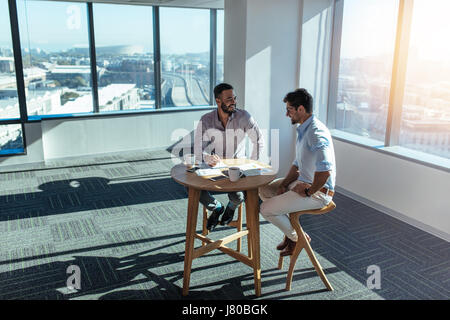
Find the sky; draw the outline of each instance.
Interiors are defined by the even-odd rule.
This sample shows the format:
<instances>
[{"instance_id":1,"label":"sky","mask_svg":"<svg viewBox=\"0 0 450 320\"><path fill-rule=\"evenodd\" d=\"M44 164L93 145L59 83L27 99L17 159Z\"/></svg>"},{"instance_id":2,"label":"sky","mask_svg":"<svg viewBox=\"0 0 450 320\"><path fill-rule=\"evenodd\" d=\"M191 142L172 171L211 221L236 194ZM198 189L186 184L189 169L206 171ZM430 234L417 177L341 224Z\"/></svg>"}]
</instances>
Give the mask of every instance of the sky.
<instances>
[{"instance_id":1,"label":"sky","mask_svg":"<svg viewBox=\"0 0 450 320\"><path fill-rule=\"evenodd\" d=\"M341 57L348 58L375 56L386 53L392 54L395 44L396 29L398 10L398 0L344 0L344 13L342 31L342 38ZM410 39L410 49L418 54L417 58L422 59L440 61L450 61L450 23L448 23L448 12L450 12L450 0L414 0L413 14Z\"/></svg>"},{"instance_id":2,"label":"sky","mask_svg":"<svg viewBox=\"0 0 450 320\"><path fill-rule=\"evenodd\" d=\"M88 46L87 18L86 4L80 3L18 0L17 4L22 47L37 47L47 50L54 50L69 49L75 46ZM93 3L95 39L97 46L118 45L141 45L148 51L153 52L153 25L152 8L148 6L117 5ZM162 53L209 52L209 27L210 11L206 9L194 9L166 8L160 7L160 15L161 45ZM9 20L6 0L0 0L0 44L10 43L10 38L2 30L9 30ZM223 51L223 45L218 49ZM219 28L223 33L223 27Z\"/></svg>"}]
</instances>

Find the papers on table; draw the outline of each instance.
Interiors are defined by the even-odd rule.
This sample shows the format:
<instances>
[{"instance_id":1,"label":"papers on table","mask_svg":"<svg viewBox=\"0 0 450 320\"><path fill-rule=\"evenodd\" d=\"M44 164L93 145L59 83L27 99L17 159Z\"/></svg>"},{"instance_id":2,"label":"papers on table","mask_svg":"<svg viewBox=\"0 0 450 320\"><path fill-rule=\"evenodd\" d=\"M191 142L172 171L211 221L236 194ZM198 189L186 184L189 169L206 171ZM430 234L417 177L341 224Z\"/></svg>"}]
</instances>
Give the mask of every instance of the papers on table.
<instances>
[{"instance_id":1,"label":"papers on table","mask_svg":"<svg viewBox=\"0 0 450 320\"><path fill-rule=\"evenodd\" d=\"M262 174L271 172L273 171L267 168L259 168L257 169L251 169L245 170L243 171L245 176L249 177L250 176L255 176L262 175Z\"/></svg>"},{"instance_id":2,"label":"papers on table","mask_svg":"<svg viewBox=\"0 0 450 320\"><path fill-rule=\"evenodd\" d=\"M214 166L211 168L217 168L215 169L223 168L227 168L228 166L224 163L221 161Z\"/></svg>"},{"instance_id":3,"label":"papers on table","mask_svg":"<svg viewBox=\"0 0 450 320\"><path fill-rule=\"evenodd\" d=\"M212 168L208 168L210 169L200 169L196 170L196 174L199 176L215 176L222 175L222 173L220 169Z\"/></svg>"},{"instance_id":4,"label":"papers on table","mask_svg":"<svg viewBox=\"0 0 450 320\"><path fill-rule=\"evenodd\" d=\"M247 164L239 165L235 166L238 167L243 171L254 169L262 169L263 167L255 163L249 163Z\"/></svg>"},{"instance_id":5,"label":"papers on table","mask_svg":"<svg viewBox=\"0 0 450 320\"><path fill-rule=\"evenodd\" d=\"M206 163L202 163L196 171L195 171L198 176L218 176L227 175L227 170L223 172L220 170L230 167L238 167L244 172L244 176L256 176L273 171L271 169L263 167L260 165L255 163L251 163L239 165L234 165L228 166L221 161L213 167L208 166Z\"/></svg>"}]
</instances>

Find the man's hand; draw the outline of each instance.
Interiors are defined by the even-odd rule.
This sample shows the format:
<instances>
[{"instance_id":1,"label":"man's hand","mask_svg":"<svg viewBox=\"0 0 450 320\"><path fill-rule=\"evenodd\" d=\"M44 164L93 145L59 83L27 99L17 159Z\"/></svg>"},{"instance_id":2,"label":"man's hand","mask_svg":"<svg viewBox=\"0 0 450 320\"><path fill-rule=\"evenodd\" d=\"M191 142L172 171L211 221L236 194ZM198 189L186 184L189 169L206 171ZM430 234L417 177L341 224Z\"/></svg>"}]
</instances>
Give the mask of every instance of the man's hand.
<instances>
[{"instance_id":1,"label":"man's hand","mask_svg":"<svg viewBox=\"0 0 450 320\"><path fill-rule=\"evenodd\" d=\"M306 197L305 191L304 193L305 188L309 188L311 185L307 183L302 182L298 182L294 187L295 188L291 189L293 191L299 194L300 196L305 197Z\"/></svg>"},{"instance_id":2,"label":"man's hand","mask_svg":"<svg viewBox=\"0 0 450 320\"><path fill-rule=\"evenodd\" d=\"M208 165L212 167L214 166L221 161L220 157L218 155L214 154L215 155L209 155L205 156L205 160Z\"/></svg>"}]
</instances>

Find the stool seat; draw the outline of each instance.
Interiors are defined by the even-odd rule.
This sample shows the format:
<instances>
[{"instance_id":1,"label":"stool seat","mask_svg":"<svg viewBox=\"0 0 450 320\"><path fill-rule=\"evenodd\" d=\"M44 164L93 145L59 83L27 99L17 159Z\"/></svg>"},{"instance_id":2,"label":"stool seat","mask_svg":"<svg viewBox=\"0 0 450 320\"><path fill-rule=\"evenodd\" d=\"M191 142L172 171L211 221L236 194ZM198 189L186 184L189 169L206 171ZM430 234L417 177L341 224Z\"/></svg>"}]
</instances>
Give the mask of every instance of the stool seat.
<instances>
[{"instance_id":1,"label":"stool seat","mask_svg":"<svg viewBox=\"0 0 450 320\"><path fill-rule=\"evenodd\" d=\"M292 225L295 230L296 230L298 238L293 254L290 257L290 263L287 278L286 286L286 290L290 291L292 281L293 273L297 259L300 253L303 248L305 249L316 271L327 288L328 290L332 291L333 289L331 285L325 275L321 266L319 262L315 256L310 244L307 240L299 221L300 216L304 214L319 215L327 213L331 211L336 208L335 202L331 201L328 205L319 209L306 210L294 212L289 213L289 218ZM283 263L283 256L280 255L278 266L278 269L282 269Z\"/></svg>"}]
</instances>

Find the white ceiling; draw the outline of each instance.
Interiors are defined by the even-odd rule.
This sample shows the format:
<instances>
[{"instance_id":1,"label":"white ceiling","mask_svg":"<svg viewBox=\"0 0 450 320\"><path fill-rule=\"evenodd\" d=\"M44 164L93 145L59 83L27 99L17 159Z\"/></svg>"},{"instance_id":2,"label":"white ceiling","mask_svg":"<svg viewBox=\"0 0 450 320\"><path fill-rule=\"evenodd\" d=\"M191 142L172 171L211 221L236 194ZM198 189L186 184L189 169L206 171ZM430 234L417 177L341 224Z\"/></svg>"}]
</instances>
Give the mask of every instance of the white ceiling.
<instances>
[{"instance_id":1,"label":"white ceiling","mask_svg":"<svg viewBox=\"0 0 450 320\"><path fill-rule=\"evenodd\" d=\"M224 9L224 0L90 0L89 2L109 3L132 4L143 4L165 6L186 7L203 8L207 8ZM74 2L88 2L86 0L68 0Z\"/></svg>"}]
</instances>

